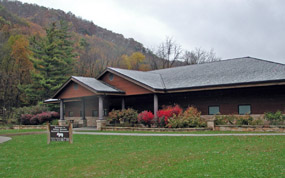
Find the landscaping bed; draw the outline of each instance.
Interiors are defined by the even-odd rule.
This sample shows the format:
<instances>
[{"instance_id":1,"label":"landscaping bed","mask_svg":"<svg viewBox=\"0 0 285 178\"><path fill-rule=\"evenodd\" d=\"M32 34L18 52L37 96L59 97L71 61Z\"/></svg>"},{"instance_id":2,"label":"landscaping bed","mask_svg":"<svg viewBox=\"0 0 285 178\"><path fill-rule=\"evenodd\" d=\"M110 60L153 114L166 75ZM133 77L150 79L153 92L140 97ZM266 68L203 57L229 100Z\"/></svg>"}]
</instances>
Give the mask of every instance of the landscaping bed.
<instances>
[{"instance_id":1,"label":"landscaping bed","mask_svg":"<svg viewBox=\"0 0 285 178\"><path fill-rule=\"evenodd\" d=\"M134 127L113 127L107 126L109 127L102 128L102 131L139 131L156 132L187 132L204 131L208 131L213 129L203 128L150 128Z\"/></svg>"},{"instance_id":2,"label":"landscaping bed","mask_svg":"<svg viewBox=\"0 0 285 178\"><path fill-rule=\"evenodd\" d=\"M285 125L216 125L215 128L216 131L238 131L247 132L251 131L260 132L285 132Z\"/></svg>"}]
</instances>

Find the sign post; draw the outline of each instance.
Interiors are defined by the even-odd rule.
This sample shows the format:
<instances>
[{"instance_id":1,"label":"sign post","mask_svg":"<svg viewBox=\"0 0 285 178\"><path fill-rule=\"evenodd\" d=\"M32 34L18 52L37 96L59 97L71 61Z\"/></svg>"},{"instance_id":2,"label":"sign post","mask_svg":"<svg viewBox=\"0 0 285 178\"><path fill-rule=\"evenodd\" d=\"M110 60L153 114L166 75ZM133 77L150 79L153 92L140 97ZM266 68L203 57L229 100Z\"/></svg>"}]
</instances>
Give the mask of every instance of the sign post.
<instances>
[{"instance_id":1,"label":"sign post","mask_svg":"<svg viewBox=\"0 0 285 178\"><path fill-rule=\"evenodd\" d=\"M48 143L49 145L51 141L69 141L69 143L73 143L72 128L73 128L72 123L68 123L70 124L67 126L60 126L47 124L48 136L47 144Z\"/></svg>"}]
</instances>

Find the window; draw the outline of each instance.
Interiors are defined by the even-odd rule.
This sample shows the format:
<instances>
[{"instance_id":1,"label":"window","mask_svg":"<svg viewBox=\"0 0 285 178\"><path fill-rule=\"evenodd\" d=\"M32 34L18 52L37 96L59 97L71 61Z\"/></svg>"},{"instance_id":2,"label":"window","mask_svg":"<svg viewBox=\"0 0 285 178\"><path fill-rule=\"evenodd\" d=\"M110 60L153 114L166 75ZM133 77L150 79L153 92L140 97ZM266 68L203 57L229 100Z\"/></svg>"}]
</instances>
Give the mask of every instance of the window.
<instances>
[{"instance_id":1,"label":"window","mask_svg":"<svg viewBox=\"0 0 285 178\"><path fill-rule=\"evenodd\" d=\"M80 117L82 117L83 113L84 112L80 111Z\"/></svg>"},{"instance_id":2,"label":"window","mask_svg":"<svg viewBox=\"0 0 285 178\"><path fill-rule=\"evenodd\" d=\"M98 117L98 111L96 110L92 110L92 117Z\"/></svg>"},{"instance_id":3,"label":"window","mask_svg":"<svg viewBox=\"0 0 285 178\"><path fill-rule=\"evenodd\" d=\"M104 109L104 116L108 116L108 109Z\"/></svg>"},{"instance_id":4,"label":"window","mask_svg":"<svg viewBox=\"0 0 285 178\"><path fill-rule=\"evenodd\" d=\"M73 112L71 111L69 111L69 117L73 117Z\"/></svg>"},{"instance_id":5,"label":"window","mask_svg":"<svg viewBox=\"0 0 285 178\"><path fill-rule=\"evenodd\" d=\"M109 76L109 80L112 81L114 77L114 75L110 73Z\"/></svg>"},{"instance_id":6,"label":"window","mask_svg":"<svg viewBox=\"0 0 285 178\"><path fill-rule=\"evenodd\" d=\"M75 82L73 86L75 91L76 90L78 89L78 84L76 83Z\"/></svg>"},{"instance_id":7,"label":"window","mask_svg":"<svg viewBox=\"0 0 285 178\"><path fill-rule=\"evenodd\" d=\"M209 112L208 110L209 115L215 115L220 113L219 108L219 106L209 106Z\"/></svg>"},{"instance_id":8,"label":"window","mask_svg":"<svg viewBox=\"0 0 285 178\"><path fill-rule=\"evenodd\" d=\"M251 114L251 106L249 105L239 105L238 107L238 111L240 115Z\"/></svg>"}]
</instances>

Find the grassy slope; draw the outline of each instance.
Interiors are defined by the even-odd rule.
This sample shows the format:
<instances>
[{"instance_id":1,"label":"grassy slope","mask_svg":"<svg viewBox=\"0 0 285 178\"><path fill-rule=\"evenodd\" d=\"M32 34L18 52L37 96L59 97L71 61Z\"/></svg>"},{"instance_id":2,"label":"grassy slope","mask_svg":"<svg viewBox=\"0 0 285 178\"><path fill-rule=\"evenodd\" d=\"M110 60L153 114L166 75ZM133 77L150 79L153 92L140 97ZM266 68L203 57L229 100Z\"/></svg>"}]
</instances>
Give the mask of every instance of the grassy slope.
<instances>
[{"instance_id":1,"label":"grassy slope","mask_svg":"<svg viewBox=\"0 0 285 178\"><path fill-rule=\"evenodd\" d=\"M16 136L10 141L0 145L0 177L110 177L203 177L207 176L214 177L281 177L285 175L285 141L284 136L227 137L139 137L74 135L74 144L71 145L65 142L53 142L49 145L46 144L46 135L30 135L28 136Z\"/></svg>"}]
</instances>

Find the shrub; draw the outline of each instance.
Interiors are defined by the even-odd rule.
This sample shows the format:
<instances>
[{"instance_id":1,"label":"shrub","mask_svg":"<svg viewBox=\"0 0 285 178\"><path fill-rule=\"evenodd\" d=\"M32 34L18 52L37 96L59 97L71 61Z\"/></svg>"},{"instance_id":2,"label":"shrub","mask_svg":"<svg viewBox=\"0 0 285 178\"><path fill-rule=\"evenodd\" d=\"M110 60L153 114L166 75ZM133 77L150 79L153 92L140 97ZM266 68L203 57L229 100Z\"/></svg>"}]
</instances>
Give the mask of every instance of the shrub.
<instances>
[{"instance_id":1,"label":"shrub","mask_svg":"<svg viewBox=\"0 0 285 178\"><path fill-rule=\"evenodd\" d=\"M168 120L169 118L174 116L174 115L176 116L182 113L182 107L181 109L179 105L178 105L173 106L175 107L169 106L167 106L162 109L157 111L157 116L158 118L157 123L158 121L158 126L164 127L168 124Z\"/></svg>"},{"instance_id":2,"label":"shrub","mask_svg":"<svg viewBox=\"0 0 285 178\"><path fill-rule=\"evenodd\" d=\"M154 116L152 112L148 111L145 111L141 112L138 116L138 122L144 124L146 126L150 127L153 122L153 120Z\"/></svg>"},{"instance_id":3,"label":"shrub","mask_svg":"<svg viewBox=\"0 0 285 178\"><path fill-rule=\"evenodd\" d=\"M216 115L215 118L215 124L218 125L259 125L263 123L263 122L260 118L256 119L249 115L240 116L232 115Z\"/></svg>"},{"instance_id":4,"label":"shrub","mask_svg":"<svg viewBox=\"0 0 285 178\"><path fill-rule=\"evenodd\" d=\"M55 112L44 112L37 114L33 115L29 114L22 114L20 119L21 123L21 124L26 125L35 125L42 124L48 122L50 122L55 119L59 119L59 113Z\"/></svg>"},{"instance_id":5,"label":"shrub","mask_svg":"<svg viewBox=\"0 0 285 178\"><path fill-rule=\"evenodd\" d=\"M216 115L215 118L215 125L233 125L234 123L237 118L236 116L232 115Z\"/></svg>"},{"instance_id":6,"label":"shrub","mask_svg":"<svg viewBox=\"0 0 285 178\"><path fill-rule=\"evenodd\" d=\"M168 119L168 122L167 127L173 128L177 128L194 127L204 127L206 126L206 122L199 116L201 116L201 112L198 111L198 109L192 106L190 107L189 107L182 113L175 115Z\"/></svg>"},{"instance_id":7,"label":"shrub","mask_svg":"<svg viewBox=\"0 0 285 178\"><path fill-rule=\"evenodd\" d=\"M129 108L128 109L118 110L111 110L113 111L109 112L109 116L108 119L110 122L115 124L120 122L129 123L132 125L135 125L133 124L137 123L137 118L138 114L136 110Z\"/></svg>"},{"instance_id":8,"label":"shrub","mask_svg":"<svg viewBox=\"0 0 285 178\"><path fill-rule=\"evenodd\" d=\"M254 121L253 117L252 117L249 115L244 115L246 116L241 116L237 117L236 121L236 125L252 125L253 119Z\"/></svg>"},{"instance_id":9,"label":"shrub","mask_svg":"<svg viewBox=\"0 0 285 178\"><path fill-rule=\"evenodd\" d=\"M44 105L37 105L35 106L24 107L18 108L14 108L13 111L13 115L12 117L16 119L18 123L22 123L21 118L23 114L26 115L26 114L35 115L40 113L49 111L48 107Z\"/></svg>"},{"instance_id":10,"label":"shrub","mask_svg":"<svg viewBox=\"0 0 285 178\"><path fill-rule=\"evenodd\" d=\"M283 123L285 120L285 116L283 116L281 111L278 111L274 113L273 112L269 112L265 113L264 117L267 121L271 121L269 122L274 125L283 124Z\"/></svg>"}]
</instances>

